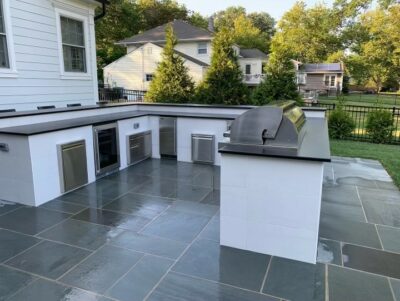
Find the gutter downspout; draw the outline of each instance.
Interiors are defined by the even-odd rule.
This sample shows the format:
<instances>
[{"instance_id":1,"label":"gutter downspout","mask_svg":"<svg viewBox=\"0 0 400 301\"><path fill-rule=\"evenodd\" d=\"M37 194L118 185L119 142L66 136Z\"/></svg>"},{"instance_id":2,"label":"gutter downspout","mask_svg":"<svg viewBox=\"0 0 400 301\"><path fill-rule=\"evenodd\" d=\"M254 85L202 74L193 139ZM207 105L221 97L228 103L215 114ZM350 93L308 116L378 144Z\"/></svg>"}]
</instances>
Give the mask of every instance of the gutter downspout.
<instances>
[{"instance_id":1,"label":"gutter downspout","mask_svg":"<svg viewBox=\"0 0 400 301\"><path fill-rule=\"evenodd\" d=\"M102 18L106 15L106 1L104 0L100 1L102 2L102 12L98 15L94 17L94 21L96 21Z\"/></svg>"}]
</instances>

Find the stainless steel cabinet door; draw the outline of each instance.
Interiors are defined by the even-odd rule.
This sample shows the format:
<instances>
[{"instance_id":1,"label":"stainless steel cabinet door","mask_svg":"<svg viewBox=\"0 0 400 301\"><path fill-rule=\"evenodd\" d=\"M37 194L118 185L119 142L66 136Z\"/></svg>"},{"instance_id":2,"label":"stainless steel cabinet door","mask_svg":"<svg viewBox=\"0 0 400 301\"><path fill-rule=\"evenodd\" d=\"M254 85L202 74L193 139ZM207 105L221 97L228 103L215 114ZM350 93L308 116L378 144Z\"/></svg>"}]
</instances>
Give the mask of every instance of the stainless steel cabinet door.
<instances>
[{"instance_id":1,"label":"stainless steel cabinet door","mask_svg":"<svg viewBox=\"0 0 400 301\"><path fill-rule=\"evenodd\" d=\"M151 157L152 153L152 150L151 131L143 133L133 135L129 137L128 142L128 148L129 146L128 153L128 164L133 164L141 161L150 157Z\"/></svg>"},{"instance_id":2,"label":"stainless steel cabinet door","mask_svg":"<svg viewBox=\"0 0 400 301\"><path fill-rule=\"evenodd\" d=\"M60 172L61 173L60 177L62 184L62 192L67 192L74 189L84 185L88 183L87 162L85 141L76 142L59 146L60 166L61 167Z\"/></svg>"},{"instance_id":3,"label":"stainless steel cabinet door","mask_svg":"<svg viewBox=\"0 0 400 301\"><path fill-rule=\"evenodd\" d=\"M213 164L214 163L215 149L215 136L211 135L192 134L192 160L193 162Z\"/></svg>"},{"instance_id":4,"label":"stainless steel cabinet door","mask_svg":"<svg viewBox=\"0 0 400 301\"><path fill-rule=\"evenodd\" d=\"M175 156L177 155L176 146L176 118L172 117L160 117L160 130L159 134L160 138L160 155L171 156Z\"/></svg>"}]
</instances>

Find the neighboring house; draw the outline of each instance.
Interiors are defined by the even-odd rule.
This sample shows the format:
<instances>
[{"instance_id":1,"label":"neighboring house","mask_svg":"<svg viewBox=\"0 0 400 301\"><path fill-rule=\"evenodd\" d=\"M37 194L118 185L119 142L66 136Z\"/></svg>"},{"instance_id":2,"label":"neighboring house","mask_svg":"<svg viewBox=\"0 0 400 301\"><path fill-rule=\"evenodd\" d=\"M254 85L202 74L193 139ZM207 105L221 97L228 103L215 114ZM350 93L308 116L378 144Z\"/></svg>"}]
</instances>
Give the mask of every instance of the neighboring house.
<instances>
[{"instance_id":1,"label":"neighboring house","mask_svg":"<svg viewBox=\"0 0 400 301\"><path fill-rule=\"evenodd\" d=\"M163 47L165 43L165 31L168 23L152 29L119 42L117 44L127 47L127 54L104 68L104 79L105 83L111 86L134 90L148 90L150 81L151 81L158 64L161 60L161 55ZM184 60L194 81L198 83L203 79L211 60L213 32L208 30L196 27L182 20L176 20L170 23L178 40L175 50ZM239 58L239 62L244 74L244 81L249 85L256 85L261 82L263 65L267 60L267 55L257 49L242 49L236 45L234 46Z\"/></svg>"},{"instance_id":2,"label":"neighboring house","mask_svg":"<svg viewBox=\"0 0 400 301\"><path fill-rule=\"evenodd\" d=\"M300 92L310 92L315 91L321 93L326 93L329 95L335 95L342 90L343 83L344 67L342 63L338 63L304 64L297 61L293 61L297 72L297 81L299 88Z\"/></svg>"},{"instance_id":3,"label":"neighboring house","mask_svg":"<svg viewBox=\"0 0 400 301\"><path fill-rule=\"evenodd\" d=\"M39 106L47 106L64 107L70 104L93 105L98 101L94 20L95 8L107 0L0 0L0 110L14 109L19 110L26 110L35 109Z\"/></svg>"}]
</instances>

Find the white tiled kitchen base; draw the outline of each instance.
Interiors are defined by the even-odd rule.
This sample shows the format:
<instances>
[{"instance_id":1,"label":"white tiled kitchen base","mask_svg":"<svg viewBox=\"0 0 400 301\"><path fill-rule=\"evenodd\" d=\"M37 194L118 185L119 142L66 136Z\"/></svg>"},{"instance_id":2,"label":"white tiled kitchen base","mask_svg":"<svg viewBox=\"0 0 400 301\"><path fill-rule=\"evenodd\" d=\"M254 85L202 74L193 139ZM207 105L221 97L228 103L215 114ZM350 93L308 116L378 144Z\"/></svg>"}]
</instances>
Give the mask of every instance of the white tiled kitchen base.
<instances>
[{"instance_id":1,"label":"white tiled kitchen base","mask_svg":"<svg viewBox=\"0 0 400 301\"><path fill-rule=\"evenodd\" d=\"M318 236L321 202L323 174L323 162L229 154L222 154L221 163L221 226L220 239L221 245L312 263L316 263Z\"/></svg>"}]
</instances>

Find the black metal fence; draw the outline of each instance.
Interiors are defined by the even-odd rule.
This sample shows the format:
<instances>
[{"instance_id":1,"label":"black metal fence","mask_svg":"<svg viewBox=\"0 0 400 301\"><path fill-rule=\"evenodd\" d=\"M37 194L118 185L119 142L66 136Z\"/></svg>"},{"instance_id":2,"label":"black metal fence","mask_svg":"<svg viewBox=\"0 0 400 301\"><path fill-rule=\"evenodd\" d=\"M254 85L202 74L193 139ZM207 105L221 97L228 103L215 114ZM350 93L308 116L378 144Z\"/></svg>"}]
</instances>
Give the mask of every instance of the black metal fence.
<instances>
[{"instance_id":1,"label":"black metal fence","mask_svg":"<svg viewBox=\"0 0 400 301\"><path fill-rule=\"evenodd\" d=\"M136 90L132 90L121 88L117 88L99 87L98 91L99 93L99 101L102 102L143 102L146 91Z\"/></svg>"},{"instance_id":2,"label":"black metal fence","mask_svg":"<svg viewBox=\"0 0 400 301\"><path fill-rule=\"evenodd\" d=\"M367 118L368 114L373 111L382 110L389 111L392 115L394 120L393 125L394 129L392 135L392 140L388 143L395 144L400 144L400 108L396 107L389 108L389 107L366 106L346 105L342 105L342 109L350 114L356 124L356 128L348 139L353 140L370 142L372 139L366 130ZM336 109L338 105L334 103L318 103L316 104L308 104L308 106L322 107L327 109L327 115L329 119L329 113Z\"/></svg>"}]
</instances>

